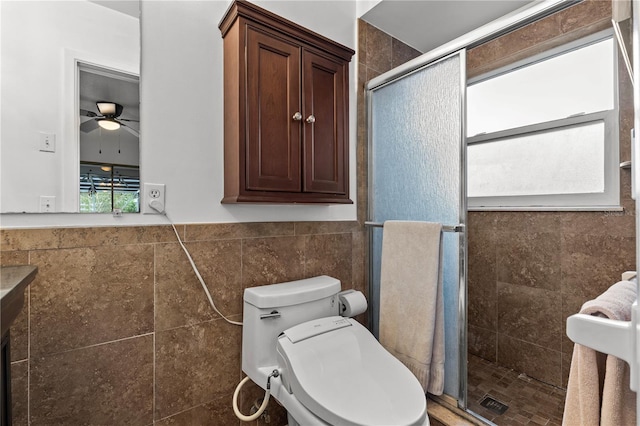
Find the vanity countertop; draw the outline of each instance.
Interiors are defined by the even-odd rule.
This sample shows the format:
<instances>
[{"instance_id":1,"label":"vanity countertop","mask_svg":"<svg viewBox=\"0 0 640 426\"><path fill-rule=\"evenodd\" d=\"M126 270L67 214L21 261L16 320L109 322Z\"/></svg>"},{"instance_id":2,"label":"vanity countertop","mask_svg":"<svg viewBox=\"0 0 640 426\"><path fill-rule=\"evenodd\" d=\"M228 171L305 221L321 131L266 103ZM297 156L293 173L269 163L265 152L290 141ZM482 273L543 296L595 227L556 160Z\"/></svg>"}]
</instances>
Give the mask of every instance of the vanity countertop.
<instances>
[{"instance_id":1,"label":"vanity countertop","mask_svg":"<svg viewBox=\"0 0 640 426\"><path fill-rule=\"evenodd\" d=\"M4 335L11 325L15 318L20 312L24 303L24 291L27 285L31 283L37 274L38 268L30 265L22 265L18 266L6 266L0 267L1 276L0 277L0 321L1 335Z\"/></svg>"}]
</instances>

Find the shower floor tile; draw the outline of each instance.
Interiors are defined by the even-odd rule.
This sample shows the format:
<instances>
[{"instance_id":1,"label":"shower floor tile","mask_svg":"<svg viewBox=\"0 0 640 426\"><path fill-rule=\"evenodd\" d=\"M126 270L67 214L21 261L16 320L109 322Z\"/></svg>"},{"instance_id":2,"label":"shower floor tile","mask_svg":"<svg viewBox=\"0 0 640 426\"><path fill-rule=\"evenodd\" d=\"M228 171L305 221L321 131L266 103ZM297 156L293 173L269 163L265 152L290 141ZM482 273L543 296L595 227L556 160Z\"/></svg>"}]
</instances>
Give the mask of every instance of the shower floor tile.
<instances>
[{"instance_id":1,"label":"shower floor tile","mask_svg":"<svg viewBox=\"0 0 640 426\"><path fill-rule=\"evenodd\" d=\"M521 425L546 425L550 426L561 425L565 398L566 390L539 381L471 354L468 354L468 408L472 411L500 426ZM502 414L485 407L480 404L487 396L501 403L507 405L508 409Z\"/></svg>"}]
</instances>

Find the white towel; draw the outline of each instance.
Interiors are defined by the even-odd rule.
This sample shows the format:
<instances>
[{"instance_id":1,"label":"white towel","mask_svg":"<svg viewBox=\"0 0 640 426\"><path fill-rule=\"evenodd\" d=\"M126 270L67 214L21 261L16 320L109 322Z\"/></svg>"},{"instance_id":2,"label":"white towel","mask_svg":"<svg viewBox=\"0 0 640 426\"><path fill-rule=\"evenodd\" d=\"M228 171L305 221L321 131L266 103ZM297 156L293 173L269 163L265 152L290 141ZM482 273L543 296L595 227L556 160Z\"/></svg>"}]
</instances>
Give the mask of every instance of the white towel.
<instances>
[{"instance_id":1,"label":"white towel","mask_svg":"<svg viewBox=\"0 0 640 426\"><path fill-rule=\"evenodd\" d=\"M635 402L636 396L629 386L630 373L628 365L625 361L610 355L603 354L585 346L575 344L572 358L563 419L563 426L619 426L636 424ZM631 321L631 306L637 297L636 282L620 281L595 299L587 302L582 307L579 313L602 316L611 319L623 321Z\"/></svg>"},{"instance_id":2,"label":"white towel","mask_svg":"<svg viewBox=\"0 0 640 426\"><path fill-rule=\"evenodd\" d=\"M380 286L380 308L379 325L380 343L414 373L425 391L440 396L444 388L444 311L443 307L441 262L442 254L442 225L436 223L399 221L385 221L383 231L382 254Z\"/></svg>"}]
</instances>

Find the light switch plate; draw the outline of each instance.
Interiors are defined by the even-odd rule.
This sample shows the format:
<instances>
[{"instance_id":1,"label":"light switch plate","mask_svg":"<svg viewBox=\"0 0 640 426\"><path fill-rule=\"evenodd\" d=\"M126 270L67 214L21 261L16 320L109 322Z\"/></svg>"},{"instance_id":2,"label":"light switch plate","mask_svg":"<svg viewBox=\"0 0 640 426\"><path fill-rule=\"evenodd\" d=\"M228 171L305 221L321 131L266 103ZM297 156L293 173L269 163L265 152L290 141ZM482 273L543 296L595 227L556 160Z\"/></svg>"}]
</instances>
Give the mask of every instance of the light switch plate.
<instances>
[{"instance_id":1,"label":"light switch plate","mask_svg":"<svg viewBox=\"0 0 640 426\"><path fill-rule=\"evenodd\" d=\"M55 152L55 134L49 133L45 133L41 132L39 135L39 150L42 152Z\"/></svg>"}]
</instances>

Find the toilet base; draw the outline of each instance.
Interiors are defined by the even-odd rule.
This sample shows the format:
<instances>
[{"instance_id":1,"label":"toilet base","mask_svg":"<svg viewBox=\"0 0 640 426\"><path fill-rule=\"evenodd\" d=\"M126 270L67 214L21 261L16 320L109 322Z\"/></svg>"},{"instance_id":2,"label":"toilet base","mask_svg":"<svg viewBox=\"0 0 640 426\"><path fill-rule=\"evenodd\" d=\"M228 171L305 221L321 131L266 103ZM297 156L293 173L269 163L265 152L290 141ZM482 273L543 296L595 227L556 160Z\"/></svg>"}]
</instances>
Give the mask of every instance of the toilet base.
<instances>
[{"instance_id":1,"label":"toilet base","mask_svg":"<svg viewBox=\"0 0 640 426\"><path fill-rule=\"evenodd\" d=\"M300 426L300 424L293 418L289 412L287 412L287 416L288 422L287 426Z\"/></svg>"},{"instance_id":2,"label":"toilet base","mask_svg":"<svg viewBox=\"0 0 640 426\"><path fill-rule=\"evenodd\" d=\"M288 422L288 426L298 426L302 425L307 426L332 426L322 420L305 407L295 396L287 391L280 380L278 379L272 381L271 386L271 396L277 400L287 411Z\"/></svg>"},{"instance_id":3,"label":"toilet base","mask_svg":"<svg viewBox=\"0 0 640 426\"><path fill-rule=\"evenodd\" d=\"M316 416L298 401L293 394L289 394L282 384L280 380L274 380L272 383L272 395L287 411L288 426L331 426ZM426 416L424 422L419 426L430 426L430 422L428 416Z\"/></svg>"},{"instance_id":4,"label":"toilet base","mask_svg":"<svg viewBox=\"0 0 640 426\"><path fill-rule=\"evenodd\" d=\"M288 424L285 426L300 426L300 422L299 424L287 410L287 414ZM425 422L420 426L430 426L430 422L428 418L428 416L425 420Z\"/></svg>"}]
</instances>

